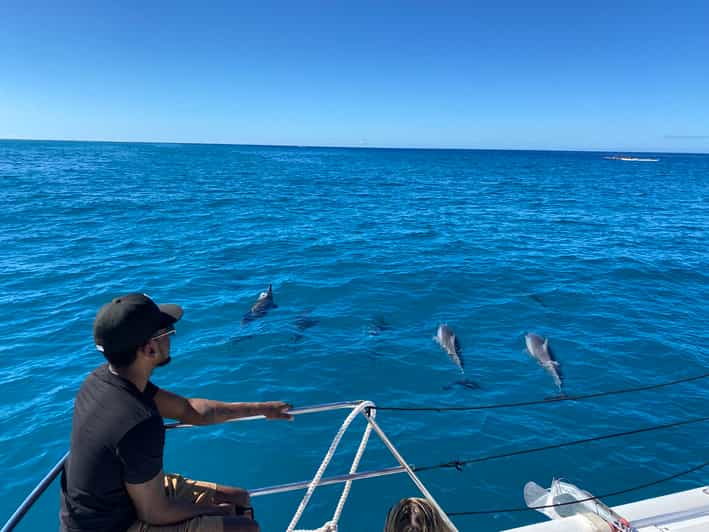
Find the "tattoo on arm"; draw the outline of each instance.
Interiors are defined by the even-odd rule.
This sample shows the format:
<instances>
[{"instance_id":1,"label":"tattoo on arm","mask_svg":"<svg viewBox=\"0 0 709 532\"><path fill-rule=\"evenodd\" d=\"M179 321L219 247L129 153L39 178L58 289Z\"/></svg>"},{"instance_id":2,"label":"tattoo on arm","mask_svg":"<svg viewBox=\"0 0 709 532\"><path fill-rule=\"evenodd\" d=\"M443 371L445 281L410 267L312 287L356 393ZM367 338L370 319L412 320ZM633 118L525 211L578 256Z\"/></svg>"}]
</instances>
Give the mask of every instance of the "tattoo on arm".
<instances>
[{"instance_id":1,"label":"tattoo on arm","mask_svg":"<svg viewBox=\"0 0 709 532\"><path fill-rule=\"evenodd\" d=\"M189 401L193 408L199 415L203 424L217 424L232 419L257 415L259 403L229 403L204 399L190 399Z\"/></svg>"}]
</instances>

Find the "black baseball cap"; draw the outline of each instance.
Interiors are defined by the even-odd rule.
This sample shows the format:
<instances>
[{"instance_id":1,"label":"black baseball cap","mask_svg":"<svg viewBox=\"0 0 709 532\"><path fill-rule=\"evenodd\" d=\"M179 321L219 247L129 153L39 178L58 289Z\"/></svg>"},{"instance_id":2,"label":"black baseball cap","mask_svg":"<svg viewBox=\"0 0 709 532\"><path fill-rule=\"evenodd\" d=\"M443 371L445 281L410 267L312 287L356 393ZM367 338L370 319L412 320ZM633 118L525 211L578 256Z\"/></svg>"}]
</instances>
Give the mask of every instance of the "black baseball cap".
<instances>
[{"instance_id":1,"label":"black baseball cap","mask_svg":"<svg viewBox=\"0 0 709 532\"><path fill-rule=\"evenodd\" d=\"M147 295L140 293L132 293L115 298L100 309L96 316L93 327L93 331L96 348L105 354L123 353L136 349L144 344L158 331L172 325L182 317L184 311L180 306L173 304L164 304L158 305Z\"/></svg>"}]
</instances>

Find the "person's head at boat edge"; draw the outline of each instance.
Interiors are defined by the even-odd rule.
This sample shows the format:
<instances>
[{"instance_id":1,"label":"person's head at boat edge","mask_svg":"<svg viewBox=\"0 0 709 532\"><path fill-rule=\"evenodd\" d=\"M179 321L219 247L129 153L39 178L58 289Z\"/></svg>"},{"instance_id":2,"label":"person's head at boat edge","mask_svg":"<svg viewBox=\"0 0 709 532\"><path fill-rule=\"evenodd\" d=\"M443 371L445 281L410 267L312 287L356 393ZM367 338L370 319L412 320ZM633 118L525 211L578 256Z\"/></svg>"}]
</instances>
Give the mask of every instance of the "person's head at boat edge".
<instances>
[{"instance_id":1,"label":"person's head at boat edge","mask_svg":"<svg viewBox=\"0 0 709 532\"><path fill-rule=\"evenodd\" d=\"M452 532L449 526L446 525L439 513L427 499L410 497L402 499L389 510L385 523L384 532Z\"/></svg>"}]
</instances>

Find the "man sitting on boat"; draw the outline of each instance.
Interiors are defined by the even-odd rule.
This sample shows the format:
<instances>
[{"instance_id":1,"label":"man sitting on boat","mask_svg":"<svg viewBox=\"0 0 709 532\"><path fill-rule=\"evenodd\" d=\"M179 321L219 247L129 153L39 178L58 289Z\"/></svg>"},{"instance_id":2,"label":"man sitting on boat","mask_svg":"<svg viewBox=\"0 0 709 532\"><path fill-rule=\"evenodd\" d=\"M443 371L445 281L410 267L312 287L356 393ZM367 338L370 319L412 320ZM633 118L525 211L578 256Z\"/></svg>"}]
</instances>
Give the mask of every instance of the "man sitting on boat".
<instances>
[{"instance_id":1,"label":"man sitting on boat","mask_svg":"<svg viewBox=\"0 0 709 532\"><path fill-rule=\"evenodd\" d=\"M163 472L164 429L163 416L193 425L214 424L241 417L262 415L270 419L293 419L287 412L292 406L283 402L245 403L228 403L203 399L188 399L159 388L149 380L154 369L170 362L170 336L175 333L174 325L184 314L178 305L157 305L145 294L129 294L114 299L99 310L94 323L94 342L108 362L95 370L87 377L75 399L70 451L61 480L61 530L68 532L90 531L143 532L250 532L260 530L254 519L248 492L242 489L195 481Z\"/></svg>"}]
</instances>

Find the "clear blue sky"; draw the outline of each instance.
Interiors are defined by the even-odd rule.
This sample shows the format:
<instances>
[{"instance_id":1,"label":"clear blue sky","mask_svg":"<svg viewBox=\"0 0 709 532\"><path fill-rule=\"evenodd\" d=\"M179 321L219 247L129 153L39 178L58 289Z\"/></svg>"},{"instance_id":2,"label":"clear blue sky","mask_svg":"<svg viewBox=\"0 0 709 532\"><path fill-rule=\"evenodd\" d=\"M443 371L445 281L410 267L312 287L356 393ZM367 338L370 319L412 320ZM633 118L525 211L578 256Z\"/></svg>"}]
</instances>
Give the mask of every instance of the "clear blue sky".
<instances>
[{"instance_id":1,"label":"clear blue sky","mask_svg":"<svg viewBox=\"0 0 709 532\"><path fill-rule=\"evenodd\" d=\"M284 1L70 1L1 0L0 5L0 138L77 139L314 145L633 150L709 152L709 1L666 1L443 1L296 0Z\"/></svg>"}]
</instances>

